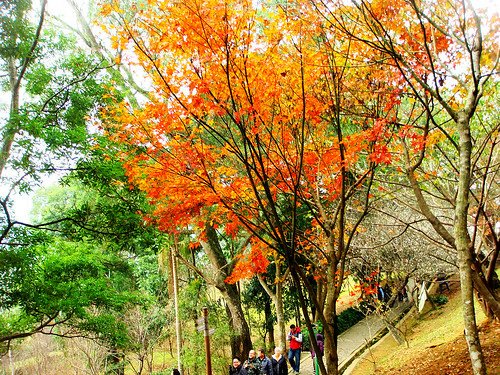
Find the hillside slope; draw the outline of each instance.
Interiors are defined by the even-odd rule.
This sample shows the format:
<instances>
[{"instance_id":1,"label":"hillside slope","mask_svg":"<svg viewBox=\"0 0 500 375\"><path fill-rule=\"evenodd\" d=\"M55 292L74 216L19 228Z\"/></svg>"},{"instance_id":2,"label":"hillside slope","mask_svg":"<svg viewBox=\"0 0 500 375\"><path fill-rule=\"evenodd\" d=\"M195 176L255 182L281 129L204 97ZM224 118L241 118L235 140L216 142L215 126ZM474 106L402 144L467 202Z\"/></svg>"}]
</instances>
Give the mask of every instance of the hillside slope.
<instances>
[{"instance_id":1,"label":"hillside slope","mask_svg":"<svg viewBox=\"0 0 500 375\"><path fill-rule=\"evenodd\" d=\"M350 367L346 373L351 375L390 374L419 375L431 375L472 374L469 358L463 333L461 302L457 283L452 283L451 291L446 293L449 301L438 309L429 311L423 315L413 314L402 323L400 328L408 341L409 347L398 345L391 336L387 336L368 351ZM488 323L477 305L477 316L480 323L480 336L487 364L488 374L500 374L500 323L496 322Z\"/></svg>"}]
</instances>

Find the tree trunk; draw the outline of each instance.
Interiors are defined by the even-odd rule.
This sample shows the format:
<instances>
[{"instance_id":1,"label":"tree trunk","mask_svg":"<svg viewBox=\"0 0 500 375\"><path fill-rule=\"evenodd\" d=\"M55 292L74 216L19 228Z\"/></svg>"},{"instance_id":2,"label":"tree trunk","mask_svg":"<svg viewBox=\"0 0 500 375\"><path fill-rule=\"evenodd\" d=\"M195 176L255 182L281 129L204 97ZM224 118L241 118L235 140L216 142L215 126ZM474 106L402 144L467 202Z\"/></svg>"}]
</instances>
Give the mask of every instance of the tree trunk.
<instances>
[{"instance_id":1,"label":"tree trunk","mask_svg":"<svg viewBox=\"0 0 500 375\"><path fill-rule=\"evenodd\" d=\"M275 347L274 328L274 320L272 314L271 303L271 299L267 299L265 303L264 309L265 313L266 326L266 330L269 334L269 346L265 349L272 349Z\"/></svg>"},{"instance_id":2,"label":"tree trunk","mask_svg":"<svg viewBox=\"0 0 500 375\"><path fill-rule=\"evenodd\" d=\"M280 347L285 351L286 345L286 332L284 311L283 298L283 285L281 281L278 281L276 285L276 296L275 305L277 320L278 332L278 342ZM277 269L276 276L281 278L281 270L278 264ZM280 272L277 272L279 268Z\"/></svg>"},{"instance_id":3,"label":"tree trunk","mask_svg":"<svg viewBox=\"0 0 500 375\"><path fill-rule=\"evenodd\" d=\"M16 370L15 369L15 365L12 353L12 350L9 348L8 352L9 364L11 371L11 375L15 375Z\"/></svg>"},{"instance_id":4,"label":"tree trunk","mask_svg":"<svg viewBox=\"0 0 500 375\"><path fill-rule=\"evenodd\" d=\"M231 328L234 334L231 338L231 350L233 359L236 355L241 358L246 358L249 352L252 348L252 344L250 336L250 330L244 315L239 298L232 296L235 292L229 291L221 291L226 301L229 312L230 313L228 317L230 321ZM234 286L233 284L228 286Z\"/></svg>"},{"instance_id":5,"label":"tree trunk","mask_svg":"<svg viewBox=\"0 0 500 375\"><path fill-rule=\"evenodd\" d=\"M275 264L276 266L276 271L275 282L276 290L277 291L273 292L264 279L259 275L257 275L259 282L265 291L269 296L275 306L275 310L277 319L278 332L278 344L284 351L286 348L286 332L284 312L283 297L283 281L286 277L282 273L281 264L281 260L276 260Z\"/></svg>"},{"instance_id":6,"label":"tree trunk","mask_svg":"<svg viewBox=\"0 0 500 375\"><path fill-rule=\"evenodd\" d=\"M337 327L336 304L338 296L335 287L339 264L336 256L334 232L333 230L328 241L328 250L331 255L330 263L328 269L325 296L325 302L323 307L323 311L326 323L332 327L328 330L324 329L324 346L324 361L329 374L338 374L338 359L337 336Z\"/></svg>"},{"instance_id":7,"label":"tree trunk","mask_svg":"<svg viewBox=\"0 0 500 375\"><path fill-rule=\"evenodd\" d=\"M338 373L339 358L338 357L337 322L336 308L333 306L333 311L329 311L325 312L325 316L328 321L332 322L333 330L333 335L324 335L325 343L325 348L324 350L325 354L324 358L326 362L325 364L328 371L328 374L337 375Z\"/></svg>"},{"instance_id":8,"label":"tree trunk","mask_svg":"<svg viewBox=\"0 0 500 375\"><path fill-rule=\"evenodd\" d=\"M490 311L491 315L490 318L500 319L500 303L494 293L494 289L493 285L488 285L485 280L481 276L480 271L476 269L471 269L471 276L473 281L473 285L478 294L478 297L482 299L484 303L486 309ZM477 263L475 266L478 267Z\"/></svg>"},{"instance_id":9,"label":"tree trunk","mask_svg":"<svg viewBox=\"0 0 500 375\"><path fill-rule=\"evenodd\" d=\"M182 354L182 334L179 313L178 289L177 262L174 252L172 253L171 260L171 272L173 283L173 291L175 314L176 340L177 354L177 367L182 374L181 352ZM175 244L177 248L177 241Z\"/></svg>"},{"instance_id":10,"label":"tree trunk","mask_svg":"<svg viewBox=\"0 0 500 375\"><path fill-rule=\"evenodd\" d=\"M486 375L486 369L483 355L479 339L475 315L473 295L472 260L471 247L467 229L467 219L468 215L471 159L472 141L471 143L469 121L463 112L460 112L457 124L460 138L459 147L460 166L459 167L459 179L455 215L455 223L454 227L456 248L458 253L459 270L461 287L461 294L463 305L463 315L465 331L465 337L468 345L473 372L477 375Z\"/></svg>"},{"instance_id":11,"label":"tree trunk","mask_svg":"<svg viewBox=\"0 0 500 375\"><path fill-rule=\"evenodd\" d=\"M17 70L15 58L10 58L8 63L11 89L11 101L9 117L3 133L1 134L2 138L2 146L0 152L0 177L1 177L10 155L11 148L13 144L15 136L19 129L17 117L19 113L19 107L20 103L19 101L20 95L19 91L20 87L17 83Z\"/></svg>"},{"instance_id":12,"label":"tree trunk","mask_svg":"<svg viewBox=\"0 0 500 375\"><path fill-rule=\"evenodd\" d=\"M308 313L308 308L306 304L306 300L302 292L301 281L302 280L313 303L315 303L318 310L318 314L323 325L323 333L325 341L325 357L318 357L318 364L321 375L338 375L338 356L336 346L336 332L331 324L332 320L328 317L327 313L323 314L316 298L316 294L308 280L306 275L300 271L300 267L296 264L290 264L291 274L299 296L299 303L302 309L303 314L310 336L314 335L311 322ZM311 342L317 354L319 351L316 340L312 340ZM325 365L323 358L326 358L327 368ZM335 314L335 310L333 310L333 314Z\"/></svg>"},{"instance_id":13,"label":"tree trunk","mask_svg":"<svg viewBox=\"0 0 500 375\"><path fill-rule=\"evenodd\" d=\"M249 327L244 315L239 292L235 284L226 284L225 279L230 275L226 272L229 268L221 247L215 229L207 223L206 228L206 242L200 239L200 242L215 271L213 282L215 287L221 292L227 304L230 314L228 317L234 334L231 338L232 357L237 356L244 359L252 348Z\"/></svg>"}]
</instances>

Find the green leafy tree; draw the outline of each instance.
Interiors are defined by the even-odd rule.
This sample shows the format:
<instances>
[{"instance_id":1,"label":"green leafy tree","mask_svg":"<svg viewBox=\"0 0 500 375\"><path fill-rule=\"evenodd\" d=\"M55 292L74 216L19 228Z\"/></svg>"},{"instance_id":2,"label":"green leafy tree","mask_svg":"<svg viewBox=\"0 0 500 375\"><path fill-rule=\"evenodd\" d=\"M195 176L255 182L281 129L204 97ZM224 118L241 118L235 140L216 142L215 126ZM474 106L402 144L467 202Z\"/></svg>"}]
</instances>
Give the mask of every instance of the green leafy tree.
<instances>
[{"instance_id":1,"label":"green leafy tree","mask_svg":"<svg viewBox=\"0 0 500 375\"><path fill-rule=\"evenodd\" d=\"M102 59L96 59L80 48L71 33L56 32L48 26L45 13L46 1L42 2L36 22L31 23L31 1L5 1L0 8L0 63L2 87L9 98L8 110L0 121L1 144L0 165L1 192L0 205L0 232L1 282L0 340L3 349L7 349L12 341L38 333L68 337L83 336L97 339L118 354L131 343L122 317L129 307L142 302L144 291L138 292L131 255L154 250L153 232L146 230L140 213L141 197L130 190L117 163L96 162L101 155L94 148L96 134L92 133L92 122L99 116L99 108L105 105L109 85L108 64ZM12 211L12 193L32 191L46 174L69 170L77 171L74 176L81 180L79 184L67 181L69 187L56 189L40 196L35 204L36 213L31 222L19 222Z\"/></svg>"},{"instance_id":2,"label":"green leafy tree","mask_svg":"<svg viewBox=\"0 0 500 375\"><path fill-rule=\"evenodd\" d=\"M124 310L128 304L139 302L139 296L134 293L130 267L123 260L112 254L104 254L96 247L74 242L45 238L44 241L26 247L3 250L0 254L2 275L8 275L8 283L2 283L0 294L3 311L0 329L0 341L5 348L12 340L29 336L38 333L51 334L66 337L76 337L83 336L101 340L115 346L124 347L127 343L128 338L122 322L117 317L116 313Z\"/></svg>"}]
</instances>

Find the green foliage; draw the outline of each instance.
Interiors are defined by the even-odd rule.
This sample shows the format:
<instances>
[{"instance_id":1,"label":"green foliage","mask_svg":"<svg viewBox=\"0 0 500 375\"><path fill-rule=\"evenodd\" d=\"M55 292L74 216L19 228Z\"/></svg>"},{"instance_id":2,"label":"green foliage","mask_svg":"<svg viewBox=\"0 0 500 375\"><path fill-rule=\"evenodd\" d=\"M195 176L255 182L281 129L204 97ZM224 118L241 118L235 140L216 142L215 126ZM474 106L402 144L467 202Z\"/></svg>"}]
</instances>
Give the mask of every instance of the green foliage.
<instances>
[{"instance_id":1,"label":"green foliage","mask_svg":"<svg viewBox=\"0 0 500 375\"><path fill-rule=\"evenodd\" d=\"M42 323L57 326L64 323L116 347L126 346L128 340L125 327L118 318L129 304L140 302L140 297L133 292L130 266L114 254L105 254L99 248L86 244L55 239L51 242L28 247L3 249L0 253L0 274L9 276L9 283L1 283L0 296L4 310L2 316L0 330L1 334L0 342L25 331L39 330ZM17 321L17 325L12 324Z\"/></svg>"},{"instance_id":2,"label":"green foliage","mask_svg":"<svg viewBox=\"0 0 500 375\"><path fill-rule=\"evenodd\" d=\"M303 336L303 340L302 349L306 351L310 351L312 347L309 331L305 328L302 332ZM315 334L323 332L322 322L318 321L317 322L313 324L313 329Z\"/></svg>"},{"instance_id":3,"label":"green foliage","mask_svg":"<svg viewBox=\"0 0 500 375\"><path fill-rule=\"evenodd\" d=\"M233 333L227 321L225 312L223 307L216 303L211 303L206 300L204 305L208 307L209 315L209 328L214 329L214 333L210 337L211 346L212 366L215 373L223 373L227 370L229 354L226 351L230 344L230 339ZM203 373L205 368L205 341L203 332L199 332L195 329L183 330L184 339L189 345L185 346L182 355L182 361L183 365L196 373Z\"/></svg>"},{"instance_id":4,"label":"green foliage","mask_svg":"<svg viewBox=\"0 0 500 375\"><path fill-rule=\"evenodd\" d=\"M107 64L81 49L75 37L44 25L34 51L37 14L32 24L30 17L31 0L5 0L0 7L0 80L7 98L17 91L22 92L21 100L2 125L2 160L7 160L6 166L13 177L9 179L2 177L1 184L15 192L32 191L45 174L57 169L69 170L76 167L78 171L65 181L66 185L39 191L35 204L35 225L29 227L14 221L6 198L0 214L0 307L0 343L27 336L42 329L61 336L87 335L112 348L122 350L136 345L124 320L132 306L140 306L147 301L151 309L144 313L150 320L147 328L159 334L164 320L153 311L164 282L155 269L156 261L154 253L159 250L162 237L144 222L144 214L149 209L144 196L129 188L123 169L113 151L119 151L103 144L104 152L95 148L98 128L94 126L101 108L107 104L110 79ZM11 85L21 76L19 68L25 64L26 70L16 86Z\"/></svg>"},{"instance_id":5,"label":"green foliage","mask_svg":"<svg viewBox=\"0 0 500 375\"><path fill-rule=\"evenodd\" d=\"M448 297L444 295L438 294L440 295L429 295L429 299L435 304L439 306L446 304L448 301Z\"/></svg>"},{"instance_id":6,"label":"green foliage","mask_svg":"<svg viewBox=\"0 0 500 375\"><path fill-rule=\"evenodd\" d=\"M206 285L204 280L200 278L196 278L189 281L182 289L179 296L180 318L184 321L194 321L199 315L202 307L205 306L205 302L207 301L207 296L205 295L206 289Z\"/></svg>"},{"instance_id":7,"label":"green foliage","mask_svg":"<svg viewBox=\"0 0 500 375\"><path fill-rule=\"evenodd\" d=\"M74 163L75 156L88 150L91 144L92 136L89 132L89 120L97 115L99 108L107 104L107 88L110 80L109 75L105 73L107 66L80 48L75 38L70 34L43 27L40 36L36 39L35 30L39 25L30 22L29 13L31 1L22 0L16 1L3 1L0 10L0 77L2 90L7 97L13 97L14 93L23 91L22 100L18 103L12 103L6 126L2 125L3 146L2 157L8 159L8 166L20 174L27 174L32 180L17 187L24 191L30 190L42 172L63 166L66 168Z\"/></svg>"},{"instance_id":8,"label":"green foliage","mask_svg":"<svg viewBox=\"0 0 500 375\"><path fill-rule=\"evenodd\" d=\"M147 226L141 213L148 209L144 197L135 191L131 191L125 188L118 182L108 185L103 181L99 181L100 175L91 171L87 171L96 179L91 183L82 184L76 174L66 180L69 185L64 187L54 186L40 190L34 200L33 220L37 223L44 223L53 222L51 229L57 230L75 241L95 241L107 247L133 254L150 254L158 251L163 237L153 226Z\"/></svg>"},{"instance_id":9,"label":"green foliage","mask_svg":"<svg viewBox=\"0 0 500 375\"><path fill-rule=\"evenodd\" d=\"M2 313L0 315L0 337L4 337L9 335L13 332L22 332L29 331L31 327L35 326L37 322L34 316L26 315L22 309L18 307L14 308L6 309L2 309ZM3 352L3 347L1 342L0 345L0 352Z\"/></svg>"},{"instance_id":10,"label":"green foliage","mask_svg":"<svg viewBox=\"0 0 500 375\"><path fill-rule=\"evenodd\" d=\"M345 331L352 327L364 318L366 316L360 310L352 307L349 307L337 316L337 333L340 334Z\"/></svg>"},{"instance_id":11,"label":"green foliage","mask_svg":"<svg viewBox=\"0 0 500 375\"><path fill-rule=\"evenodd\" d=\"M31 7L31 0L2 0L2 5L0 8L0 42L0 56L4 59L13 57L18 58L22 51L28 50L30 36L33 32L33 27L27 20L27 15L28 11Z\"/></svg>"},{"instance_id":12,"label":"green foliage","mask_svg":"<svg viewBox=\"0 0 500 375\"><path fill-rule=\"evenodd\" d=\"M23 136L15 146L20 156L11 161L16 168L26 169L33 164L37 165L41 168L50 169L57 159L66 158L85 151L90 147L91 137L88 132L88 117L97 111L99 107L105 104L105 98L106 90L103 85L104 76L98 77L97 73L102 69L99 62L94 60L82 51L63 49L69 42L66 37L60 35L56 37L65 40L52 43L48 42L42 43L40 48L44 48L44 55L51 58L41 58L32 63L25 76L25 87L30 99L21 106L18 121L22 126Z\"/></svg>"},{"instance_id":13,"label":"green foliage","mask_svg":"<svg viewBox=\"0 0 500 375\"><path fill-rule=\"evenodd\" d=\"M302 329L303 341L302 346L302 350L306 351L310 351L312 346L311 345L309 332L305 327L303 331Z\"/></svg>"},{"instance_id":14,"label":"green foliage","mask_svg":"<svg viewBox=\"0 0 500 375\"><path fill-rule=\"evenodd\" d=\"M166 302L168 295L166 275L162 274L158 269L157 254L146 254L135 259L133 270L135 279L137 280L137 284L140 290L144 291L148 294L156 297L161 302Z\"/></svg>"}]
</instances>

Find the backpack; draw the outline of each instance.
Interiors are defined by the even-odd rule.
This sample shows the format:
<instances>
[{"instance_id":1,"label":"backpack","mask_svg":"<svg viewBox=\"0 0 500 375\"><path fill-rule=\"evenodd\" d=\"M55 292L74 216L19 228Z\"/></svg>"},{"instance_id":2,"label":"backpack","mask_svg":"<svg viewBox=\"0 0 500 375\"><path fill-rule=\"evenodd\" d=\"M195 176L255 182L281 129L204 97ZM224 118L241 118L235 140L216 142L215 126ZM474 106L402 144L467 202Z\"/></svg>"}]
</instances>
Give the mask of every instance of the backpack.
<instances>
[{"instance_id":1,"label":"backpack","mask_svg":"<svg viewBox=\"0 0 500 375\"><path fill-rule=\"evenodd\" d=\"M324 339L322 335L320 334L319 333L316 337L318 347L321 355L325 354L324 353Z\"/></svg>"}]
</instances>

